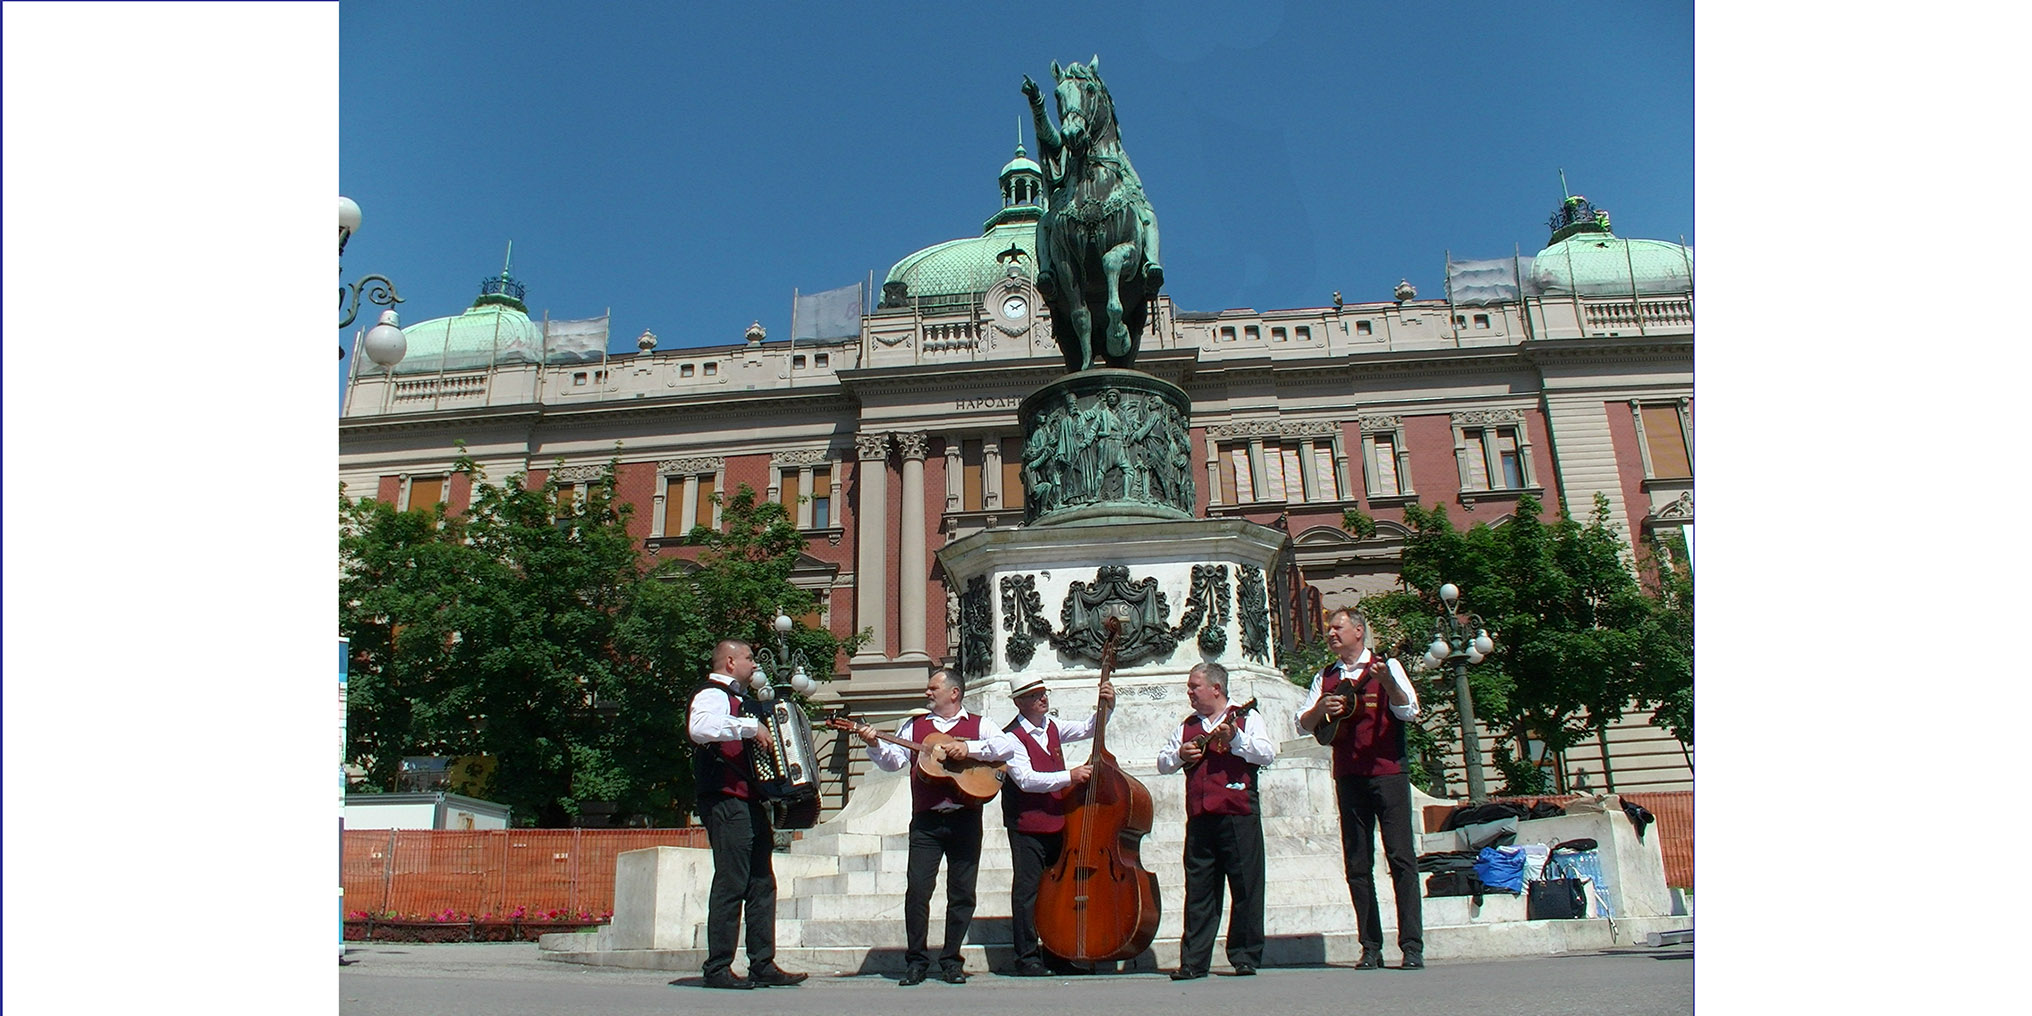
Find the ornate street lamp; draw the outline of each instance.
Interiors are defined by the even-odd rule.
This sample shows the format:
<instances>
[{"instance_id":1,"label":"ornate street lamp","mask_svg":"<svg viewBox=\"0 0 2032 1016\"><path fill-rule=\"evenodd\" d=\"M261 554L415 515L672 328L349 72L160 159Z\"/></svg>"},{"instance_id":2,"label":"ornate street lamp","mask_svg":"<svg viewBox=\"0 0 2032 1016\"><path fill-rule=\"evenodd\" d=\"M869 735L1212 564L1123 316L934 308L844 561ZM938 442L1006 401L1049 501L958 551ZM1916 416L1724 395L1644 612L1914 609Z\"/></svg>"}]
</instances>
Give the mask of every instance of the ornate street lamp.
<instances>
[{"instance_id":1,"label":"ornate street lamp","mask_svg":"<svg viewBox=\"0 0 2032 1016\"><path fill-rule=\"evenodd\" d=\"M766 646L755 653L757 668L749 680L758 700L769 701L776 697L778 688L786 688L807 696L815 692L818 683L808 675L808 660L802 650L791 650L786 639L795 623L780 607L773 623L777 643L774 651ZM787 680L780 678L786 671L790 672Z\"/></svg>"},{"instance_id":2,"label":"ornate street lamp","mask_svg":"<svg viewBox=\"0 0 2032 1016\"><path fill-rule=\"evenodd\" d=\"M1418 666L1422 670L1446 665L1453 674L1470 801L1478 803L1487 799L1472 699L1467 677L1467 666L1480 662L1493 652L1494 645L1479 616L1459 610L1459 587L1447 582L1438 591L1446 609L1438 618L1433 641Z\"/></svg>"},{"instance_id":3,"label":"ornate street lamp","mask_svg":"<svg viewBox=\"0 0 2032 1016\"><path fill-rule=\"evenodd\" d=\"M389 307L402 301L390 279L378 274L370 274L351 284L344 283L343 252L349 238L361 225L362 215L358 204L343 196L339 196L340 315L339 329L347 328L355 321L363 294L370 304ZM371 360L384 369L392 369L406 355L406 339L400 330L398 314L392 309L382 312L377 324L369 330L362 345ZM338 351L341 360L346 353L342 345Z\"/></svg>"}]
</instances>

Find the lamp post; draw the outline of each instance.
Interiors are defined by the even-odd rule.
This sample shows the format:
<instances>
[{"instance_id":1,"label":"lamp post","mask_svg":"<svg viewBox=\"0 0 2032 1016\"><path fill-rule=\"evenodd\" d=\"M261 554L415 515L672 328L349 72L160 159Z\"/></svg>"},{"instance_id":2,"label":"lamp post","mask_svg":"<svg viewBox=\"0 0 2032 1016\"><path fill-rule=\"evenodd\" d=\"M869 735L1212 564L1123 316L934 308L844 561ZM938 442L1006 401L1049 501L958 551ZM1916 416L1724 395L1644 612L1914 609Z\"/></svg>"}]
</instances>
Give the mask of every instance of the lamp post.
<instances>
[{"instance_id":1,"label":"lamp post","mask_svg":"<svg viewBox=\"0 0 2032 1016\"><path fill-rule=\"evenodd\" d=\"M792 650L788 644L787 637L794 627L794 621L779 608L773 626L776 638L775 650L765 647L755 653L757 668L749 680L759 700L768 701L776 697L776 689L786 687L800 694L809 696L816 690L817 682L808 675L808 659L801 650ZM787 670L789 674L787 680L781 677Z\"/></svg>"},{"instance_id":2,"label":"lamp post","mask_svg":"<svg viewBox=\"0 0 2032 1016\"><path fill-rule=\"evenodd\" d=\"M343 330L356 320L362 296L371 304L387 307L402 301L390 279L378 274L367 275L350 284L344 283L343 252L349 238L361 225L362 215L358 204L343 196L339 196L339 271L341 282L339 289L340 318L338 327ZM401 331L397 313L391 309L382 312L376 325L368 331L363 341L363 348L371 360L384 369L391 369L401 361L406 353L406 339ZM339 359L345 358L345 347L339 348Z\"/></svg>"},{"instance_id":3,"label":"lamp post","mask_svg":"<svg viewBox=\"0 0 2032 1016\"><path fill-rule=\"evenodd\" d=\"M1469 797L1475 803L1487 799L1471 693L1467 677L1468 665L1480 662L1493 652L1494 645L1478 616L1461 610L1458 604L1460 592L1453 583L1445 583L1438 592L1446 608L1439 618L1433 640L1420 664L1420 669L1448 666L1454 679Z\"/></svg>"}]
</instances>

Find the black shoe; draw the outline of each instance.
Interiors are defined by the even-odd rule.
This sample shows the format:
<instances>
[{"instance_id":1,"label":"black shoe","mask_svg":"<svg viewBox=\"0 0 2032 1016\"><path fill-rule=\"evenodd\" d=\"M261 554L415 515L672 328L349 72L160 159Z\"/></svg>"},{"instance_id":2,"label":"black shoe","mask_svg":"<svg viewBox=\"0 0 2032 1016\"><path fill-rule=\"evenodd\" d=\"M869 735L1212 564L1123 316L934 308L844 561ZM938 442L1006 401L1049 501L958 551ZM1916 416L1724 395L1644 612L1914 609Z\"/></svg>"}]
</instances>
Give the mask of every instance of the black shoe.
<instances>
[{"instance_id":1,"label":"black shoe","mask_svg":"<svg viewBox=\"0 0 2032 1016\"><path fill-rule=\"evenodd\" d=\"M1012 972L1012 976L1023 977L1046 977L1051 976L1051 970L1042 962L1033 960L1018 965Z\"/></svg>"},{"instance_id":2,"label":"black shoe","mask_svg":"<svg viewBox=\"0 0 2032 1016\"><path fill-rule=\"evenodd\" d=\"M1234 965L1233 976L1254 976L1257 972L1257 968L1250 964L1243 963Z\"/></svg>"},{"instance_id":3,"label":"black shoe","mask_svg":"<svg viewBox=\"0 0 2032 1016\"><path fill-rule=\"evenodd\" d=\"M1369 951L1365 950L1353 968L1357 970L1368 970L1379 969L1383 967L1383 957L1380 951Z\"/></svg>"},{"instance_id":4,"label":"black shoe","mask_svg":"<svg viewBox=\"0 0 2032 1016\"><path fill-rule=\"evenodd\" d=\"M913 986L921 983L926 979L927 969L922 966L913 966L908 968L899 981L899 986L904 987Z\"/></svg>"},{"instance_id":5,"label":"black shoe","mask_svg":"<svg viewBox=\"0 0 2032 1016\"><path fill-rule=\"evenodd\" d=\"M1397 968L1404 970L1421 970L1426 967L1421 955L1415 954L1405 955L1402 964Z\"/></svg>"},{"instance_id":6,"label":"black shoe","mask_svg":"<svg viewBox=\"0 0 2032 1016\"><path fill-rule=\"evenodd\" d=\"M703 986L707 988L739 990L751 990L755 984L749 980L733 974L731 970L724 970L704 975Z\"/></svg>"},{"instance_id":7,"label":"black shoe","mask_svg":"<svg viewBox=\"0 0 2032 1016\"><path fill-rule=\"evenodd\" d=\"M785 971L778 967L772 966L764 970L750 970L749 982L758 987L794 986L806 980L810 975L804 972L792 973Z\"/></svg>"},{"instance_id":8,"label":"black shoe","mask_svg":"<svg viewBox=\"0 0 2032 1016\"><path fill-rule=\"evenodd\" d=\"M1208 974L1204 971L1197 971L1184 968L1180 968L1169 975L1171 980L1180 981L1204 978Z\"/></svg>"},{"instance_id":9,"label":"black shoe","mask_svg":"<svg viewBox=\"0 0 2032 1016\"><path fill-rule=\"evenodd\" d=\"M967 983L967 976L962 968L943 968L939 975L939 979L945 983L958 985Z\"/></svg>"}]
</instances>

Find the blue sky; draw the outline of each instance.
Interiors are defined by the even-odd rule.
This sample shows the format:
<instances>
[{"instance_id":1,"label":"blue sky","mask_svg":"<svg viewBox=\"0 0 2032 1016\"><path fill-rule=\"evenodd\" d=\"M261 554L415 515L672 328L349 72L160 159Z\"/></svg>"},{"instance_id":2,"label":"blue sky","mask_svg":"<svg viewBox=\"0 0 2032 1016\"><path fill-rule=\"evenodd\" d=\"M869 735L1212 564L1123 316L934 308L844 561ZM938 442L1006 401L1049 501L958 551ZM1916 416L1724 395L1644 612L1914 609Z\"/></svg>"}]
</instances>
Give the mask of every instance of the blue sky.
<instances>
[{"instance_id":1,"label":"blue sky","mask_svg":"<svg viewBox=\"0 0 2032 1016\"><path fill-rule=\"evenodd\" d=\"M407 324L462 311L511 242L533 317L581 318L612 310L611 348L629 352L645 327L667 348L736 342L751 320L787 338L792 294L851 284L934 242L974 234L998 205L995 174L1013 152L1019 123L1034 154L1020 80L1096 54L1121 112L1124 141L1161 219L1169 294L1185 310L1322 306L1340 289L1350 302L1386 300L1399 277L1440 297L1444 257L1495 257L1542 248L1561 180L1610 211L1620 234L1693 241L1693 17L1690 3L1520 5L1491 3L1152 3L1040 5L416 3L352 0L340 6L340 189L366 212L344 262L348 278L379 271L397 283Z\"/></svg>"}]
</instances>

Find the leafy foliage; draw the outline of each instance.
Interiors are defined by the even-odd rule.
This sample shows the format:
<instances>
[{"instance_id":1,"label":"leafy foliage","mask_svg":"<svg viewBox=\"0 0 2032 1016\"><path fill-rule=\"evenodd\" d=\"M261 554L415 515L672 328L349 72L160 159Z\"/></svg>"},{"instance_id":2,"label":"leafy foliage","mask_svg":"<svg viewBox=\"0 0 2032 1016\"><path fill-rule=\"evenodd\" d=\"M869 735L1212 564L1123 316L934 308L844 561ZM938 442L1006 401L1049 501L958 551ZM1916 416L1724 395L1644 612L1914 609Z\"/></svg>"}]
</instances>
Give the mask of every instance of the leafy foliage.
<instances>
[{"instance_id":1,"label":"leafy foliage","mask_svg":"<svg viewBox=\"0 0 2032 1016\"><path fill-rule=\"evenodd\" d=\"M1648 595L1629 564L1606 498L1598 495L1586 524L1564 513L1548 525L1535 498L1520 497L1515 518L1499 527L1454 528L1443 505L1405 507L1405 523L1414 533L1406 542L1401 574L1414 593L1396 592L1365 598L1362 603L1383 638L1409 639L1403 653L1416 657L1430 640L1442 608L1436 590L1447 581L1462 589L1461 609L1477 612L1497 644L1495 654L1467 671L1478 721L1487 728L1507 732L1514 741L1535 730L1547 743L1548 751L1562 751L1619 719L1630 706L1659 707L1659 723L1690 744L1692 693L1691 571L1664 568L1659 589ZM1456 697L1447 674L1418 678L1423 728L1441 744L1458 743ZM1542 787L1542 773L1499 744L1492 762L1508 779L1502 793L1532 793Z\"/></svg>"},{"instance_id":2,"label":"leafy foliage","mask_svg":"<svg viewBox=\"0 0 2032 1016\"><path fill-rule=\"evenodd\" d=\"M489 757L477 794L510 806L520 824L569 826L585 802L610 802L617 813L677 825L692 807L691 745L685 731L690 697L709 670L711 649L721 637L747 638L759 647L779 604L794 617L815 609L814 595L791 585L788 578L804 542L779 505L758 500L746 485L724 501L725 533L699 526L686 541L702 548L698 562L670 561L646 573L626 526L632 507L615 498L615 462L573 498L554 476L532 489L519 472L497 487L463 453L454 469L472 485L471 505L453 514L443 506L400 512L376 500L340 501L340 622L355 654L348 698L348 756L366 769L371 788L395 789L403 756ZM811 677L828 680L842 643L826 632L800 628L792 637L815 664Z\"/></svg>"}]
</instances>

